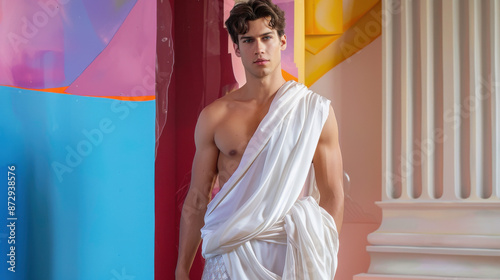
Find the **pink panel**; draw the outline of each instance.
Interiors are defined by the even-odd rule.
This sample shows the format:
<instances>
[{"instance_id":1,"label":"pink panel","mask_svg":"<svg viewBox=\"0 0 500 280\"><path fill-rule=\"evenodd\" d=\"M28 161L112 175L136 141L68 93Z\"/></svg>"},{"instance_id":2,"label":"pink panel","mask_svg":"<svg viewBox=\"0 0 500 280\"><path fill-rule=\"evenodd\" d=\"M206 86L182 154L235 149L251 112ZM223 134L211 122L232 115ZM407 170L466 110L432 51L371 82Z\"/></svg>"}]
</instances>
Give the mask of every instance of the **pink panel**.
<instances>
[{"instance_id":1,"label":"pink panel","mask_svg":"<svg viewBox=\"0 0 500 280\"><path fill-rule=\"evenodd\" d=\"M1 17L0 34L0 73L0 84L31 88L41 88L46 87L46 80L60 82L64 80L64 54L64 42L62 37L54 35L63 32L63 23L60 17L56 15L52 16L44 10L45 6L41 4L35 5L26 1L4 1L0 0L0 9L3 10ZM64 13L64 7L61 7L62 13Z\"/></svg>"},{"instance_id":2,"label":"pink panel","mask_svg":"<svg viewBox=\"0 0 500 280\"><path fill-rule=\"evenodd\" d=\"M120 96L124 97L141 96L150 96L155 94L155 79L156 25L156 17L150 15L156 15L155 8L155 1L139 0L130 13L107 47L102 52L69 87L66 92L79 95L96 96Z\"/></svg>"}]
</instances>

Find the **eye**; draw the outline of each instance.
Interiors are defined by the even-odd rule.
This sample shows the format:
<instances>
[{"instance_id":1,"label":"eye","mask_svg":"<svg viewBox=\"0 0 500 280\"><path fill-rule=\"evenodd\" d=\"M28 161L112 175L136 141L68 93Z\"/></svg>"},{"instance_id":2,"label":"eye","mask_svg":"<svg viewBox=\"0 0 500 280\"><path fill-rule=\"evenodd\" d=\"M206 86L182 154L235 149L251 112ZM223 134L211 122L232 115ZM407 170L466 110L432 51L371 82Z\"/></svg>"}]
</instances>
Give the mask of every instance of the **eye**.
<instances>
[{"instance_id":1,"label":"eye","mask_svg":"<svg viewBox=\"0 0 500 280\"><path fill-rule=\"evenodd\" d=\"M253 41L252 39L245 39L241 41L244 43L249 43Z\"/></svg>"},{"instance_id":2,"label":"eye","mask_svg":"<svg viewBox=\"0 0 500 280\"><path fill-rule=\"evenodd\" d=\"M269 40L273 37L269 36L266 36L262 38L265 40Z\"/></svg>"}]
</instances>

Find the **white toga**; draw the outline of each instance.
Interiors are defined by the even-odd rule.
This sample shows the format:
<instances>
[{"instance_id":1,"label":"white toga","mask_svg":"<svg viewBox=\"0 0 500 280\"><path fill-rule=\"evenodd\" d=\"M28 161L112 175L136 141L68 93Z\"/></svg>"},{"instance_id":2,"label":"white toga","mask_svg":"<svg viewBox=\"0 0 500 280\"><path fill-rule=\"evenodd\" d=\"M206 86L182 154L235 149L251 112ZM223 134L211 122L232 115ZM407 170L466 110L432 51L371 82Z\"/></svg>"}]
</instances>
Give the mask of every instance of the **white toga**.
<instances>
[{"instance_id":1,"label":"white toga","mask_svg":"<svg viewBox=\"0 0 500 280\"><path fill-rule=\"evenodd\" d=\"M203 247L203 256L207 261L203 279L265 280L286 279L333 279L337 267L338 235L333 218L318 205L319 196L314 175L314 170L311 164L322 129L329 112L329 100L309 90L302 84L290 80L281 87L272 101L269 111L250 140L237 169L210 203L205 216L205 225L202 229Z\"/></svg>"}]
</instances>

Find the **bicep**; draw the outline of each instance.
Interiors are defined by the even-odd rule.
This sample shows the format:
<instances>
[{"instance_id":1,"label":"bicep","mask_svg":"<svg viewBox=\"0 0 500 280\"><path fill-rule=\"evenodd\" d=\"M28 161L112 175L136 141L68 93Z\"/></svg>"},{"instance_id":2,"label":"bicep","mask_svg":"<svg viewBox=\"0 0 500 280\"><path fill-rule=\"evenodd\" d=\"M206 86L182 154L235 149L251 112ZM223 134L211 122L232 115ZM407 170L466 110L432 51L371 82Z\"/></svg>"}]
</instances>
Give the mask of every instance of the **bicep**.
<instances>
[{"instance_id":1,"label":"bicep","mask_svg":"<svg viewBox=\"0 0 500 280\"><path fill-rule=\"evenodd\" d=\"M333 203L338 204L341 199L343 202L343 167L341 151L338 138L338 131L337 122L333 110L330 105L329 111L330 109L329 115L323 127L313 160L317 184L320 194L320 205L325 208L330 213L335 207Z\"/></svg>"},{"instance_id":2,"label":"bicep","mask_svg":"<svg viewBox=\"0 0 500 280\"><path fill-rule=\"evenodd\" d=\"M214 181L217 175L217 168L218 150L216 147L208 146L204 146L202 147L198 147L193 160L191 179L190 190L195 190L205 195L209 195L211 191Z\"/></svg>"},{"instance_id":3,"label":"bicep","mask_svg":"<svg viewBox=\"0 0 500 280\"><path fill-rule=\"evenodd\" d=\"M210 197L213 184L217 175L217 163L219 151L214 141L213 124L202 112L198 121L195 131L195 138L196 150L192 166L191 181L187 199L191 196L194 204L202 206L209 202Z\"/></svg>"}]
</instances>

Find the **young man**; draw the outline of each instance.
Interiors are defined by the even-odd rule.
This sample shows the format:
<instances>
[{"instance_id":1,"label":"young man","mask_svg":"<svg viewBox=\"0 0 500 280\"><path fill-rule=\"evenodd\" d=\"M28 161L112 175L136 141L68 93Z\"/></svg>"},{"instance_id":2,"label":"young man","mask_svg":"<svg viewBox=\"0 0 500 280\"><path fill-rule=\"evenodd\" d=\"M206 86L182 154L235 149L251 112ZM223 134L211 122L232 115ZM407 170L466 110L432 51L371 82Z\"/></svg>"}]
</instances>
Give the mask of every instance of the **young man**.
<instances>
[{"instance_id":1,"label":"young man","mask_svg":"<svg viewBox=\"0 0 500 280\"><path fill-rule=\"evenodd\" d=\"M193 163L191 185L182 209L179 252L175 279L188 279L189 271L200 242L203 237L203 255L206 259L203 279L333 279L337 265L338 235L342 224L343 208L343 171L336 119L329 100L310 91L304 86L293 81L285 82L281 72L281 51L285 50L287 42L284 32L284 12L268 0L252 0L234 5L226 25L234 43L236 55L241 57L246 76L246 84L239 89L215 101L201 112L195 131L196 152ZM212 187L218 175L221 190L210 203Z\"/></svg>"}]
</instances>

